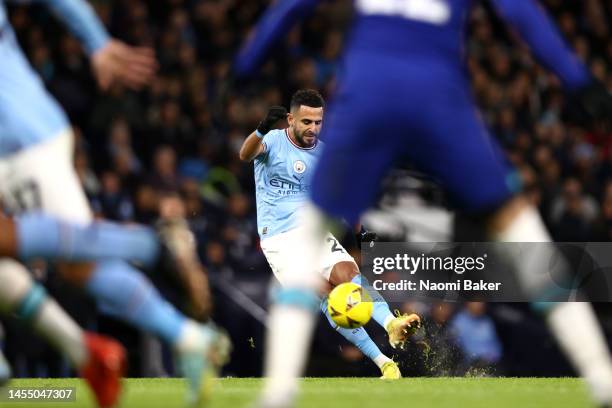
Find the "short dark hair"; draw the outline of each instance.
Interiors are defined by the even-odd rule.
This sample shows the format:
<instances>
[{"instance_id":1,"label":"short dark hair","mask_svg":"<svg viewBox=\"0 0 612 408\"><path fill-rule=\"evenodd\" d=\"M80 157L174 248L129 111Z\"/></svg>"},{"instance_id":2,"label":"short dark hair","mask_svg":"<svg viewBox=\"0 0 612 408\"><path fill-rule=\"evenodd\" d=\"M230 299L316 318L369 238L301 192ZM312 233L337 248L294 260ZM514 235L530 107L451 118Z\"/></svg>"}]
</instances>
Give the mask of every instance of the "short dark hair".
<instances>
[{"instance_id":1,"label":"short dark hair","mask_svg":"<svg viewBox=\"0 0 612 408\"><path fill-rule=\"evenodd\" d=\"M315 90L311 89L302 89L294 93L291 99L290 110L299 109L299 107L303 105L306 106L316 108L324 107L325 102L323 98L319 92Z\"/></svg>"}]
</instances>

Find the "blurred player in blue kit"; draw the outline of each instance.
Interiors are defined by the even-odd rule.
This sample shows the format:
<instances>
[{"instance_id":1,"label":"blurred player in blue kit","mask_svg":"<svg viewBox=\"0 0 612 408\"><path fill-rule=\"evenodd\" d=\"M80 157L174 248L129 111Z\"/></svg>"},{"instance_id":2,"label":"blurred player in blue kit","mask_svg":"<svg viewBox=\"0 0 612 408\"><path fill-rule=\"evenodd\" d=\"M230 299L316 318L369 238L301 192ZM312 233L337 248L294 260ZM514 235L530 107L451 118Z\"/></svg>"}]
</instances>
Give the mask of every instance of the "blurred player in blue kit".
<instances>
[{"instance_id":1,"label":"blurred player in blue kit","mask_svg":"<svg viewBox=\"0 0 612 408\"><path fill-rule=\"evenodd\" d=\"M272 107L257 129L247 137L241 148L240 157L243 161L254 161L258 225L262 250L274 274L281 286L274 295L276 303L299 301L314 308L320 307L334 329L355 345L378 366L384 379L396 379L402 376L396 363L382 353L363 327L352 329L338 327L329 315L326 298L321 302L317 296L304 297L294 291L294 287L313 286L309 281L320 277L309 274L295 275L294 260L301 248L301 242L296 238L301 236L300 210L308 200L308 193L312 186L312 176L318 159L324 148L324 143L318 139L323 124L324 100L320 94L313 90L299 90L292 96L289 114L284 107ZM332 288L343 282L354 282L365 285L365 279L360 275L358 266L353 258L329 231L322 239L326 244L326 250L318 265L317 271ZM419 323L419 317L414 314L394 317L384 299L371 286L366 286L374 302L373 318L388 332L390 344L394 347L402 346ZM303 332L312 329L302 325L301 314L310 312L298 309L273 308L269 320L273 326L277 320L294 322L296 326L284 329L294 334L294 342L300 342L304 340ZM274 344L273 339L268 345L266 356L270 365L279 364L286 356L277 350L283 346ZM277 122L288 119L289 128L284 129L271 129ZM286 317L295 314L295 319Z\"/></svg>"},{"instance_id":2,"label":"blurred player in blue kit","mask_svg":"<svg viewBox=\"0 0 612 408\"><path fill-rule=\"evenodd\" d=\"M313 176L311 202L304 215L308 221L299 238L302 250L293 261L294 273L311 273L324 252L320 239L329 228L329 220L343 218L352 224L375 199L382 178L398 159L408 160L418 169L436 178L448 192L457 209L482 217L492 240L508 242L551 242L550 237L536 209L523 198L518 173L505 159L500 148L488 133L476 110L464 64L464 36L466 22L474 0L355 0L356 12L344 51L343 67L322 137L327 143ZM563 42L552 22L534 0L491 0L499 15L517 31L541 64L555 73L583 116L598 119L609 119L612 109L611 97ZM602 405L612 406L612 363L606 343L590 305L586 303L538 303L537 307L545 313L547 323L581 376L585 378L595 401ZM313 0L288 0L275 3L264 15L258 27L237 58L233 73L239 76L252 75L270 50L299 19L307 15L321 1ZM266 366L268 376L261 403L265 407L292 406L297 382L288 385L287 376L297 377L301 372L307 347L300 349L290 342L291 334L283 329L285 322L274 322L269 333L275 344L284 344L284 357L293 356L293 364ZM533 285L527 265L539 256L535 252L515 260L518 276L527 290ZM319 289L305 284L292 289L305 295ZM278 306L299 308L299 302ZM304 314L303 320L314 319L314 314ZM368 170L356 175L360 167Z\"/></svg>"},{"instance_id":3,"label":"blurred player in blue kit","mask_svg":"<svg viewBox=\"0 0 612 408\"><path fill-rule=\"evenodd\" d=\"M66 221L84 226L92 222L92 213L72 165L73 136L67 116L45 88L41 80L28 63L8 20L4 1L0 1L0 133L0 195L3 206L12 215L33 210L41 211ZM189 402L196 403L200 398L205 372L213 367L208 356L225 342L212 325L199 323L185 316L168 303L141 273L122 259L88 257L58 264L58 270L66 279L81 287L97 301L102 311L120 318L138 328L154 334L171 346L185 375L189 380ZM93 72L100 88L107 89L114 83L136 90L148 84L155 74L157 64L151 48L133 47L111 38L91 7L84 0L40 0L64 23L81 43L90 58ZM3 259L0 265L0 308L9 311L19 310L24 319L29 319L68 355L76 368L84 366L91 350L78 326L58 307L48 307L51 301L40 286L33 282L23 267L11 260ZM22 232L31 239L43 238L57 233L57 223L34 219L22 226ZM112 405L117 400L117 378L97 394L100 405ZM178 239L183 243L176 253L182 253L183 269L193 271L193 248L187 239ZM114 368L109 366L105 376L94 379L102 389L110 376L120 374L119 365L115 363ZM117 245L111 241L100 240L97 245ZM78 241L76 245L86 246L88 240ZM39 244L51 243L42 239Z\"/></svg>"}]
</instances>

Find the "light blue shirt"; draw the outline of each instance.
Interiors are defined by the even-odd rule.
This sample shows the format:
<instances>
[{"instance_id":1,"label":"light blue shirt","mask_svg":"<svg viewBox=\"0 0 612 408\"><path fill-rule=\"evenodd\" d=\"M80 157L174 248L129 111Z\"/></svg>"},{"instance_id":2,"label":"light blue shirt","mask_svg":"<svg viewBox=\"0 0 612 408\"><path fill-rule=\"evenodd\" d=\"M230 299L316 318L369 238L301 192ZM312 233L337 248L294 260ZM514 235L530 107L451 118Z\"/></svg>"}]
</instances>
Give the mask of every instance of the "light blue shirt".
<instances>
[{"instance_id":1,"label":"light blue shirt","mask_svg":"<svg viewBox=\"0 0 612 408\"><path fill-rule=\"evenodd\" d=\"M4 1L0 0L0 157L6 156L55 136L69 126L69 121L59 105L46 89L39 76L31 67L17 41L13 30L8 20ZM36 2L46 4L58 18L60 18L80 41L89 55L105 45L109 39L107 32L89 4L83 0L40 0ZM15 3L29 3L23 0L14 0Z\"/></svg>"},{"instance_id":2,"label":"light blue shirt","mask_svg":"<svg viewBox=\"0 0 612 408\"><path fill-rule=\"evenodd\" d=\"M262 240L294 228L299 224L298 211L306 202L314 168L323 148L323 144L319 139L313 147L307 148L300 148L290 140L286 129L275 129L266 134L263 139L265 151L254 160L254 167L256 190L257 216L258 232Z\"/></svg>"}]
</instances>

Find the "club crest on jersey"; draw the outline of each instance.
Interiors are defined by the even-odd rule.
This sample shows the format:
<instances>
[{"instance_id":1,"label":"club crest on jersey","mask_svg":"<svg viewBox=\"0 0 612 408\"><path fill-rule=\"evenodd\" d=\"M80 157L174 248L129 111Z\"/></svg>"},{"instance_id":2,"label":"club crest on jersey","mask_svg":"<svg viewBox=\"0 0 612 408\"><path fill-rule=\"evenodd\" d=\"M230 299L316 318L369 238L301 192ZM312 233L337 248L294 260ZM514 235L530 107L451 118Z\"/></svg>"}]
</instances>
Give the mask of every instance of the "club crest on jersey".
<instances>
[{"instance_id":1,"label":"club crest on jersey","mask_svg":"<svg viewBox=\"0 0 612 408\"><path fill-rule=\"evenodd\" d=\"M293 168L296 173L301 174L306 170L306 165L303 161L299 160L298 160L293 163Z\"/></svg>"}]
</instances>

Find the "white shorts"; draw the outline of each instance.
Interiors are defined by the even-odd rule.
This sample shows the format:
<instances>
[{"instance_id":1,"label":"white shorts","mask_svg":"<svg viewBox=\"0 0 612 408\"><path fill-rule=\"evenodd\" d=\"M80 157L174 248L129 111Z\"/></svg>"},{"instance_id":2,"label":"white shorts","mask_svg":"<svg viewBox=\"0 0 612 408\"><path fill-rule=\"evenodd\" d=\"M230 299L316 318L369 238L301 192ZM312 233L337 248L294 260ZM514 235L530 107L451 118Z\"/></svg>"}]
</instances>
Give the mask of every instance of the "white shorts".
<instances>
[{"instance_id":1,"label":"white shorts","mask_svg":"<svg viewBox=\"0 0 612 408\"><path fill-rule=\"evenodd\" d=\"M0 201L7 210L14 215L25 211L40 210L65 220L84 224L92 221L93 217L89 204L73 166L73 132L69 128L50 139L20 151L10 156L0 159Z\"/></svg>"},{"instance_id":2,"label":"white shorts","mask_svg":"<svg viewBox=\"0 0 612 408\"><path fill-rule=\"evenodd\" d=\"M302 243L300 239L299 227L273 236L261 241L260 245L267 260L275 276L282 285L287 285L287 283L301 280L300 277L295 277L291 275L296 269L295 266L296 252L301 250ZM354 258L347 252L336 238L329 232L325 239L325 251L319 266L318 271L328 282L333 268L337 263L347 261L356 264Z\"/></svg>"}]
</instances>

